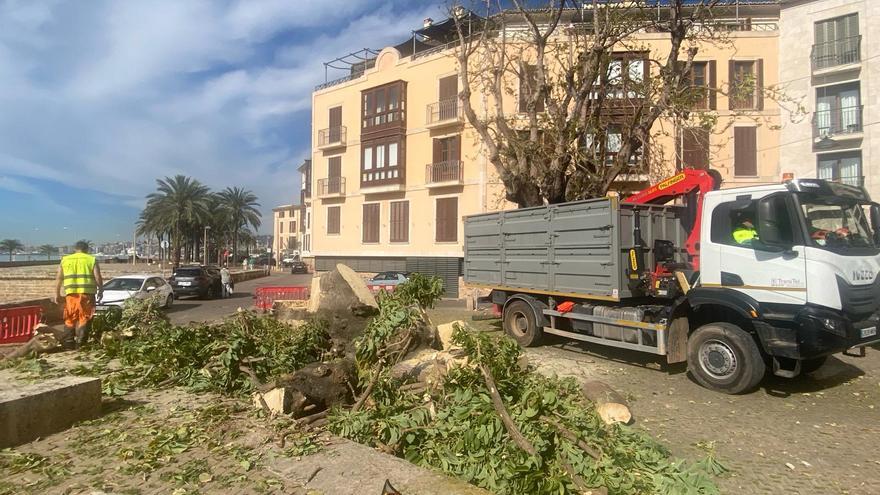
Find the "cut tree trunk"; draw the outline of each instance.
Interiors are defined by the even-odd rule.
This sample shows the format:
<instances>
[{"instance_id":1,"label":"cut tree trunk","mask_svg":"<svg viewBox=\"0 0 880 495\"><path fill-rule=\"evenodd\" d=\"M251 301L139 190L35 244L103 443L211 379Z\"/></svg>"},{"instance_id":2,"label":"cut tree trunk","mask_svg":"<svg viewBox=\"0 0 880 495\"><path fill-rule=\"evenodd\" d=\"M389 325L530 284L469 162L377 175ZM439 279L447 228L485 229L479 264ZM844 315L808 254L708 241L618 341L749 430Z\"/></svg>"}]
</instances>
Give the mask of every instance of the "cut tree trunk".
<instances>
[{"instance_id":1,"label":"cut tree trunk","mask_svg":"<svg viewBox=\"0 0 880 495\"><path fill-rule=\"evenodd\" d=\"M608 385L602 382L593 380L584 383L581 388L583 395L595 404L597 413L606 424L619 423L628 424L632 419L632 414L624 398Z\"/></svg>"}]
</instances>

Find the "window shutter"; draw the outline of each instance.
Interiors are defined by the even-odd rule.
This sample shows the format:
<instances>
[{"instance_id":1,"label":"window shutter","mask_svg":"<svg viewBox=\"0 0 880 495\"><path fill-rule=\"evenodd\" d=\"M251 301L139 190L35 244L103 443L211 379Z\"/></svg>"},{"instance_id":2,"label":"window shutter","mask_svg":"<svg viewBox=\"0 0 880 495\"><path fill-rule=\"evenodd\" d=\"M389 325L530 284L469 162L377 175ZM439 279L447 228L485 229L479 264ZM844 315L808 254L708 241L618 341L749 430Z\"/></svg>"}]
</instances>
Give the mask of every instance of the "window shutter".
<instances>
[{"instance_id":1,"label":"window shutter","mask_svg":"<svg viewBox=\"0 0 880 495\"><path fill-rule=\"evenodd\" d=\"M327 234L340 234L340 206L335 206L333 207L328 207L327 212L328 217L327 220Z\"/></svg>"},{"instance_id":2,"label":"window shutter","mask_svg":"<svg viewBox=\"0 0 880 495\"><path fill-rule=\"evenodd\" d=\"M756 127L734 127L734 176L757 176L757 170Z\"/></svg>"},{"instance_id":3,"label":"window shutter","mask_svg":"<svg viewBox=\"0 0 880 495\"><path fill-rule=\"evenodd\" d=\"M758 59L755 64L755 69L756 73L755 75L756 81L755 86L756 96L755 94L756 102L756 110L764 110L764 103L763 92L764 82L763 73L764 75L763 66L763 59Z\"/></svg>"},{"instance_id":4,"label":"window shutter","mask_svg":"<svg viewBox=\"0 0 880 495\"><path fill-rule=\"evenodd\" d=\"M332 178L341 177L341 157L338 156L329 158L328 163L328 177Z\"/></svg>"},{"instance_id":5,"label":"window shutter","mask_svg":"<svg viewBox=\"0 0 880 495\"><path fill-rule=\"evenodd\" d=\"M390 221L391 227L390 242L408 242L408 238L409 202L407 201L391 202L390 215Z\"/></svg>"},{"instance_id":6,"label":"window shutter","mask_svg":"<svg viewBox=\"0 0 880 495\"><path fill-rule=\"evenodd\" d=\"M736 91L737 84L736 83L735 62L733 60L729 60L728 75L728 84L729 92L728 101L729 105L728 110L736 110L735 98L734 94Z\"/></svg>"},{"instance_id":7,"label":"window shutter","mask_svg":"<svg viewBox=\"0 0 880 495\"><path fill-rule=\"evenodd\" d=\"M457 241L457 198L452 198L441 198L437 199L436 208L437 212L436 225L436 242L453 242Z\"/></svg>"},{"instance_id":8,"label":"window shutter","mask_svg":"<svg viewBox=\"0 0 880 495\"><path fill-rule=\"evenodd\" d=\"M379 204L377 203L363 204L363 232L362 239L364 243L375 243L379 242Z\"/></svg>"},{"instance_id":9,"label":"window shutter","mask_svg":"<svg viewBox=\"0 0 880 495\"><path fill-rule=\"evenodd\" d=\"M461 160L461 149L460 142L461 138L459 134L450 138L450 142L449 159L457 161Z\"/></svg>"},{"instance_id":10,"label":"window shutter","mask_svg":"<svg viewBox=\"0 0 880 495\"><path fill-rule=\"evenodd\" d=\"M716 77L717 65L715 60L712 60L707 63L709 100L709 110L717 110L717 81Z\"/></svg>"},{"instance_id":11,"label":"window shutter","mask_svg":"<svg viewBox=\"0 0 880 495\"><path fill-rule=\"evenodd\" d=\"M436 138L433 141L433 159L432 163L436 164L442 162L443 140Z\"/></svg>"},{"instance_id":12,"label":"window shutter","mask_svg":"<svg viewBox=\"0 0 880 495\"><path fill-rule=\"evenodd\" d=\"M450 76L444 77L439 80L439 100L442 101L453 99L457 97L458 91L458 75L452 75Z\"/></svg>"},{"instance_id":13,"label":"window shutter","mask_svg":"<svg viewBox=\"0 0 880 495\"><path fill-rule=\"evenodd\" d=\"M334 107L329 109L329 127L337 127L342 125L342 113L341 115L342 107Z\"/></svg>"}]
</instances>

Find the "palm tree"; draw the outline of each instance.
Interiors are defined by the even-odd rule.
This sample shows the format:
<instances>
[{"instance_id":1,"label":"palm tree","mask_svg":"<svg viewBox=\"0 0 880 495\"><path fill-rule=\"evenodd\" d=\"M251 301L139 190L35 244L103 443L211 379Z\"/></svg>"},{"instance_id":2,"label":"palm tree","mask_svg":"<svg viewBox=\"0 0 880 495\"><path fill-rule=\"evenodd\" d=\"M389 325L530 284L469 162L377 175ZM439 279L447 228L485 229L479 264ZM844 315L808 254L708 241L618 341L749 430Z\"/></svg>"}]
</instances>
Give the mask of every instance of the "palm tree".
<instances>
[{"instance_id":1,"label":"palm tree","mask_svg":"<svg viewBox=\"0 0 880 495\"><path fill-rule=\"evenodd\" d=\"M250 191L239 187L228 187L218 194L222 201L222 207L229 219L233 237L232 244L233 264L237 253L238 243L241 232L249 226L255 230L259 228L261 224L261 214L258 209L260 205L257 201L258 197Z\"/></svg>"},{"instance_id":2,"label":"palm tree","mask_svg":"<svg viewBox=\"0 0 880 495\"><path fill-rule=\"evenodd\" d=\"M51 260L52 255L57 253L58 249L55 245L46 244L39 246L38 250L42 254L46 255L47 260Z\"/></svg>"},{"instance_id":3,"label":"palm tree","mask_svg":"<svg viewBox=\"0 0 880 495\"><path fill-rule=\"evenodd\" d=\"M161 231L170 233L174 252L174 267L179 266L181 254L183 236L193 231L198 226L203 225L208 216L208 207L209 189L197 180L181 175L157 180L157 192L148 195L145 208L141 215L141 223L139 227L155 233Z\"/></svg>"},{"instance_id":4,"label":"palm tree","mask_svg":"<svg viewBox=\"0 0 880 495\"><path fill-rule=\"evenodd\" d=\"M0 242L0 250L4 250L8 253L9 257L9 261L11 262L13 258L13 254L17 251L22 250L25 246L17 239L5 239Z\"/></svg>"}]
</instances>

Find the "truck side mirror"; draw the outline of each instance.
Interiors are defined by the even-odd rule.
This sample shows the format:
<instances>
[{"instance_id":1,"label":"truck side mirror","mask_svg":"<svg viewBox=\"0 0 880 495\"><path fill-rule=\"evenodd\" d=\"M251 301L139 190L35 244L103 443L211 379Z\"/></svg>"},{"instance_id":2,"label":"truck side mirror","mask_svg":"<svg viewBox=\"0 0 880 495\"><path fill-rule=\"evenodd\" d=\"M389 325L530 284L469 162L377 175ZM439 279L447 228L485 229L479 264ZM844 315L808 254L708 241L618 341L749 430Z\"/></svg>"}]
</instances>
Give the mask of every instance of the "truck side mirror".
<instances>
[{"instance_id":1,"label":"truck side mirror","mask_svg":"<svg viewBox=\"0 0 880 495\"><path fill-rule=\"evenodd\" d=\"M771 196L763 198L757 202L757 231L760 242L764 245L773 248L786 249L790 247L784 242L778 220L778 215L782 215L786 214L785 210L777 211L776 198Z\"/></svg>"}]
</instances>

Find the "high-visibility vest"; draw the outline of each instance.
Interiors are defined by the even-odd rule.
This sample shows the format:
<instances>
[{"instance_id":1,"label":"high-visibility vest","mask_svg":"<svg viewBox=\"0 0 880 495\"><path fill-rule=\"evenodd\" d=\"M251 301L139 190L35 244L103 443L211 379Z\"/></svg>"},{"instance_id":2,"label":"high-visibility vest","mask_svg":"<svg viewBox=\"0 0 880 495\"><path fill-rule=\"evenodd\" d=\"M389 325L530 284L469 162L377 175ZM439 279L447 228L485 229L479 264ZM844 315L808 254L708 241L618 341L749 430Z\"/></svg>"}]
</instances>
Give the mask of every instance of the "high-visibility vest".
<instances>
[{"instance_id":1,"label":"high-visibility vest","mask_svg":"<svg viewBox=\"0 0 880 495\"><path fill-rule=\"evenodd\" d=\"M758 238L757 233L754 228L739 227L733 231L732 235L734 239L737 244L743 244L747 242Z\"/></svg>"},{"instance_id":2,"label":"high-visibility vest","mask_svg":"<svg viewBox=\"0 0 880 495\"><path fill-rule=\"evenodd\" d=\"M75 253L63 257L61 261L61 265L63 272L63 282L66 295L73 294L96 294L97 287L93 272L96 262L94 257L85 253Z\"/></svg>"}]
</instances>

